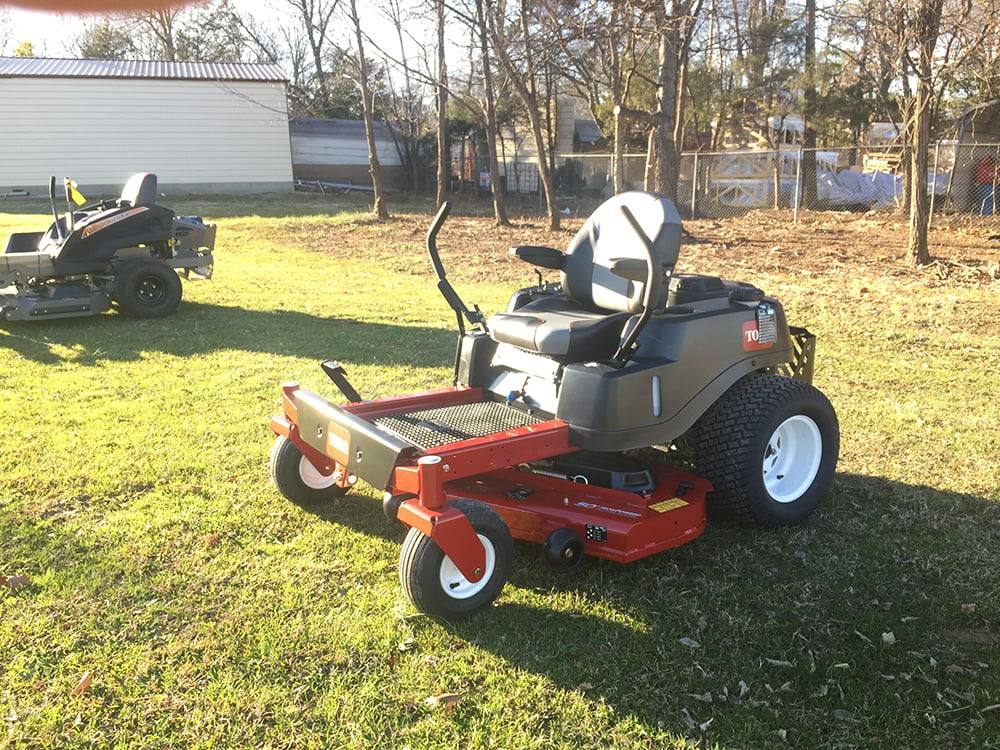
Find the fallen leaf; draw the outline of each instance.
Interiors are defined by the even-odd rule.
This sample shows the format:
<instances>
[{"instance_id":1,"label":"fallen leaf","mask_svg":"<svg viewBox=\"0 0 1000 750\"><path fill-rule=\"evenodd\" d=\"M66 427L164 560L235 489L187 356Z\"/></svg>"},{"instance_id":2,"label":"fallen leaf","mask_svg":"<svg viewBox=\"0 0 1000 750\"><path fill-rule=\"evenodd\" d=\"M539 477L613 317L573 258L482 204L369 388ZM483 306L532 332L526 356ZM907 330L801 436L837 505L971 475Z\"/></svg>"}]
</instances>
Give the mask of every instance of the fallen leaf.
<instances>
[{"instance_id":1,"label":"fallen leaf","mask_svg":"<svg viewBox=\"0 0 1000 750\"><path fill-rule=\"evenodd\" d=\"M710 692L703 693L705 694L687 693L686 695L691 698L700 702L707 703L713 703L713 698Z\"/></svg>"},{"instance_id":2,"label":"fallen leaf","mask_svg":"<svg viewBox=\"0 0 1000 750\"><path fill-rule=\"evenodd\" d=\"M790 668L794 666L792 662L784 660L773 659L769 658L765 658L766 663L772 667L785 668Z\"/></svg>"},{"instance_id":3,"label":"fallen leaf","mask_svg":"<svg viewBox=\"0 0 1000 750\"><path fill-rule=\"evenodd\" d=\"M887 632L883 632L881 636L883 644L890 646L894 645L896 643L896 639L892 630Z\"/></svg>"},{"instance_id":4,"label":"fallen leaf","mask_svg":"<svg viewBox=\"0 0 1000 750\"><path fill-rule=\"evenodd\" d=\"M688 637L683 637L678 640L680 644L692 649L696 649L701 647L700 643L692 638Z\"/></svg>"},{"instance_id":5,"label":"fallen leaf","mask_svg":"<svg viewBox=\"0 0 1000 750\"><path fill-rule=\"evenodd\" d=\"M585 691L593 689L593 684L585 682L577 686L577 690Z\"/></svg>"},{"instance_id":6,"label":"fallen leaf","mask_svg":"<svg viewBox=\"0 0 1000 750\"><path fill-rule=\"evenodd\" d=\"M841 662L843 663L837 663L833 665L832 666L833 669L841 669L841 670L850 668L850 664L845 662Z\"/></svg>"},{"instance_id":7,"label":"fallen leaf","mask_svg":"<svg viewBox=\"0 0 1000 750\"><path fill-rule=\"evenodd\" d=\"M204 542L205 546L209 548L213 548L217 546L223 537L222 533L218 532L214 532L207 534L204 538Z\"/></svg>"},{"instance_id":8,"label":"fallen leaf","mask_svg":"<svg viewBox=\"0 0 1000 750\"><path fill-rule=\"evenodd\" d=\"M976 609L976 603L966 603L961 605L961 611L965 614L971 614L975 613Z\"/></svg>"},{"instance_id":9,"label":"fallen leaf","mask_svg":"<svg viewBox=\"0 0 1000 750\"><path fill-rule=\"evenodd\" d=\"M447 712L449 712L454 709L455 704L459 701L461 694L455 693L444 693L438 695L430 696L424 700L425 705L434 708L439 708Z\"/></svg>"},{"instance_id":10,"label":"fallen leaf","mask_svg":"<svg viewBox=\"0 0 1000 750\"><path fill-rule=\"evenodd\" d=\"M85 671L72 691L72 695L80 695L86 691L91 684L92 678L92 673L89 671Z\"/></svg>"},{"instance_id":11,"label":"fallen leaf","mask_svg":"<svg viewBox=\"0 0 1000 750\"><path fill-rule=\"evenodd\" d=\"M779 738L782 742L787 742L787 730L782 729L777 730L777 734Z\"/></svg>"},{"instance_id":12,"label":"fallen leaf","mask_svg":"<svg viewBox=\"0 0 1000 750\"><path fill-rule=\"evenodd\" d=\"M6 585L13 593L30 585L30 580L27 576L21 575L17 575L13 576L0 576L0 585Z\"/></svg>"},{"instance_id":13,"label":"fallen leaf","mask_svg":"<svg viewBox=\"0 0 1000 750\"><path fill-rule=\"evenodd\" d=\"M412 638L409 638L404 640L398 644L397 648L399 652L407 652L413 650L416 646L416 640Z\"/></svg>"}]
</instances>

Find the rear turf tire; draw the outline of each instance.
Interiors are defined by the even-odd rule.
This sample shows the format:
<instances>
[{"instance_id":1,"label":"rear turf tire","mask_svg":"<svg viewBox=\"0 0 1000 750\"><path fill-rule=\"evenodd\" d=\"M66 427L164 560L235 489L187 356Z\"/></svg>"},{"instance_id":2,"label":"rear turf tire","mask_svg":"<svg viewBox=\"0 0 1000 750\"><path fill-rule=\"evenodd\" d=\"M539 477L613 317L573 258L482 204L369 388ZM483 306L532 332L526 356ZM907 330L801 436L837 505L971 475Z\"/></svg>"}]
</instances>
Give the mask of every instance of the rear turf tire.
<instances>
[{"instance_id":1,"label":"rear turf tire","mask_svg":"<svg viewBox=\"0 0 1000 750\"><path fill-rule=\"evenodd\" d=\"M400 557L399 574L403 591L418 610L429 615L451 621L459 621L490 605L500 593L509 575L513 550L513 542L508 528L500 516L485 503L458 499L450 505L465 514L487 551L487 564L483 579L473 584L458 573L452 562L432 539L415 528L410 529L403 543Z\"/></svg>"},{"instance_id":2,"label":"rear turf tire","mask_svg":"<svg viewBox=\"0 0 1000 750\"><path fill-rule=\"evenodd\" d=\"M180 279L174 269L164 263L153 260L133 260L125 263L121 266L114 281L113 295L120 309L131 317L148 319L165 317L176 310L182 298L182 288Z\"/></svg>"},{"instance_id":3,"label":"rear turf tire","mask_svg":"<svg viewBox=\"0 0 1000 750\"><path fill-rule=\"evenodd\" d=\"M278 436L272 448L269 465L271 478L278 490L288 499L297 504L304 505L318 504L331 501L347 494L348 490L336 484L333 477L324 477L303 455L299 448L285 436Z\"/></svg>"},{"instance_id":4,"label":"rear turf tire","mask_svg":"<svg viewBox=\"0 0 1000 750\"><path fill-rule=\"evenodd\" d=\"M738 382L702 417L689 434L688 440L695 466L715 487L708 497L708 508L712 515L756 522L766 527L779 527L801 522L816 508L831 483L839 454L839 426L836 414L828 399L808 382L772 375L751 375Z\"/></svg>"}]
</instances>

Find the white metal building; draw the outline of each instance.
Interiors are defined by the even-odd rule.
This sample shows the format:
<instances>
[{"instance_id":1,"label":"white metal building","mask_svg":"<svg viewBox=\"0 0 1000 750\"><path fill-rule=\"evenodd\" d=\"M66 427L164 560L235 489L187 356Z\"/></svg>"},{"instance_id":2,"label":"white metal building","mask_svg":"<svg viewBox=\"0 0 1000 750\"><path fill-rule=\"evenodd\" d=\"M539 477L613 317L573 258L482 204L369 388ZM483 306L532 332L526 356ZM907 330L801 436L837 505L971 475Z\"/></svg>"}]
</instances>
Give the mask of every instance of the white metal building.
<instances>
[{"instance_id":1,"label":"white metal building","mask_svg":"<svg viewBox=\"0 0 1000 750\"><path fill-rule=\"evenodd\" d=\"M161 193L199 192L229 193L291 191L292 177L285 76L276 65L186 62L126 61L0 57L0 192L20 188L44 193L49 175L74 177L85 194L115 193L135 171L157 172Z\"/></svg>"}]
</instances>

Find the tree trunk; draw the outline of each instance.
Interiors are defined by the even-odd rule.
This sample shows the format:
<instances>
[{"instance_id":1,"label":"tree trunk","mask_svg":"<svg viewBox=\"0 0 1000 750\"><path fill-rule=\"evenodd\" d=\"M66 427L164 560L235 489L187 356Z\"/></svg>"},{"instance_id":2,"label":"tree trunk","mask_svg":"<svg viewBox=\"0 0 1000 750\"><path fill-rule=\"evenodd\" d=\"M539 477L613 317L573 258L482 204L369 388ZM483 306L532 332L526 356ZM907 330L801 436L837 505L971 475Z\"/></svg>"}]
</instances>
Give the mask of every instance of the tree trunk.
<instances>
[{"instance_id":1,"label":"tree trunk","mask_svg":"<svg viewBox=\"0 0 1000 750\"><path fill-rule=\"evenodd\" d=\"M613 193L617 195L626 190L625 142L625 129L624 116L617 111L614 115L613 128L612 181Z\"/></svg>"},{"instance_id":2,"label":"tree trunk","mask_svg":"<svg viewBox=\"0 0 1000 750\"><path fill-rule=\"evenodd\" d=\"M363 113L369 156L369 171L371 175L374 194L373 215L382 220L390 218L386 204L380 164L378 158L374 132L373 109L373 96L370 88L367 64L364 52L362 33L356 7L357 0L350 0L350 11L355 33L357 47L359 83L363 102Z\"/></svg>"},{"instance_id":3,"label":"tree trunk","mask_svg":"<svg viewBox=\"0 0 1000 750\"><path fill-rule=\"evenodd\" d=\"M436 0L437 22L437 78L438 82L436 96L437 118L437 148L438 152L437 169L436 204L441 205L445 200L447 191L449 154L448 149L446 105L447 107L447 71L445 53L445 29L444 0Z\"/></svg>"},{"instance_id":4,"label":"tree trunk","mask_svg":"<svg viewBox=\"0 0 1000 750\"><path fill-rule=\"evenodd\" d=\"M509 219L506 212L505 197L499 170L497 147L498 128L496 120L495 99L489 53L489 47L483 9L483 0L476 0L476 19L478 30L485 100L484 109L489 162L490 179L495 221L497 225L509 225Z\"/></svg>"},{"instance_id":5,"label":"tree trunk","mask_svg":"<svg viewBox=\"0 0 1000 750\"><path fill-rule=\"evenodd\" d=\"M675 19L667 18L662 4L658 2L654 14L659 29L656 124L650 134L647 152L647 171L646 190L664 195L672 200L676 200L679 165L678 155L674 136L676 112L678 48L679 33Z\"/></svg>"},{"instance_id":6,"label":"tree trunk","mask_svg":"<svg viewBox=\"0 0 1000 750\"><path fill-rule=\"evenodd\" d=\"M930 144L930 129L934 96L933 76L934 54L938 39L943 5L943 0L921 0L916 23L916 37L918 52L915 71L917 82L910 110L912 127L908 128L912 136L910 144L910 196L908 253L915 264L921 265L930 262L928 243L929 199L927 190L928 176L928 155Z\"/></svg>"},{"instance_id":7,"label":"tree trunk","mask_svg":"<svg viewBox=\"0 0 1000 750\"><path fill-rule=\"evenodd\" d=\"M817 188L816 135L815 124L817 95L816 84L816 0L805 0L805 82L803 114L804 122L804 131L802 161L800 166L802 187L802 205L809 209L815 209L817 202Z\"/></svg>"},{"instance_id":8,"label":"tree trunk","mask_svg":"<svg viewBox=\"0 0 1000 750\"><path fill-rule=\"evenodd\" d=\"M930 81L920 77L917 84L914 118L913 139L910 149L910 171L909 232L908 254L917 266L930 262L928 239L929 202L927 188L928 166L928 154L930 142L930 106L933 93Z\"/></svg>"},{"instance_id":9,"label":"tree trunk","mask_svg":"<svg viewBox=\"0 0 1000 750\"><path fill-rule=\"evenodd\" d=\"M517 96L525 107L537 151L537 163L539 178L544 193L550 230L559 230L561 225L558 203L555 193L552 177L546 152L546 145L537 94L534 60L531 50L531 41L528 26L528 0L520 0L520 10L521 31L526 52L525 56L526 70L523 74L514 63L506 47L507 41L500 33L494 16L496 9L492 0L488 0L489 16L489 30L495 52L505 70Z\"/></svg>"}]
</instances>

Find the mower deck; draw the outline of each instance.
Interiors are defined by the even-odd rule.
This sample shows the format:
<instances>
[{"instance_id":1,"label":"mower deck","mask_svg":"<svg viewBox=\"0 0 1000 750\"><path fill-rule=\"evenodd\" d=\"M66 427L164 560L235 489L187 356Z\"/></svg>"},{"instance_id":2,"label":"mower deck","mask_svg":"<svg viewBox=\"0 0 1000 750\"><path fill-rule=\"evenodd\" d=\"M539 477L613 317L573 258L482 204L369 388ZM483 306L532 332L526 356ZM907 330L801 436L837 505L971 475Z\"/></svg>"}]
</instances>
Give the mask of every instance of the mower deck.
<instances>
[{"instance_id":1,"label":"mower deck","mask_svg":"<svg viewBox=\"0 0 1000 750\"><path fill-rule=\"evenodd\" d=\"M690 541L702 534L706 525L704 502L710 484L700 477L666 466L655 467L657 487L649 496L569 481L520 470L502 470L445 485L445 494L448 499L469 499L482 501L492 506L506 522L513 538L542 544L557 528L573 528L583 539L586 554L622 563L628 563Z\"/></svg>"}]
</instances>

